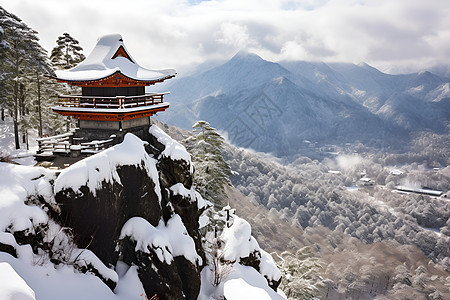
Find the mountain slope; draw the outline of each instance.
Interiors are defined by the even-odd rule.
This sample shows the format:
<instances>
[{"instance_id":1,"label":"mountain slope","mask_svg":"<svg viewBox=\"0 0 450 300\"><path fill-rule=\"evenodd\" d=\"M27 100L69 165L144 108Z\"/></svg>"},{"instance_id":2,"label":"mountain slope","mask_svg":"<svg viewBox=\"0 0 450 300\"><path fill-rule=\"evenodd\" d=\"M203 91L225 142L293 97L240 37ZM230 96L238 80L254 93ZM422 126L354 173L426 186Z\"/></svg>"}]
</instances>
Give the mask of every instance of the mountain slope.
<instances>
[{"instance_id":1,"label":"mountain slope","mask_svg":"<svg viewBox=\"0 0 450 300\"><path fill-rule=\"evenodd\" d=\"M258 151L270 152L280 157L289 157L306 151L304 140L310 141L318 145L362 142L367 145L382 148L387 146L398 148L407 143L415 132L426 130L445 134L449 122L450 80L427 72L405 75L393 75L385 74L366 64L331 64L308 62L287 62L275 63L267 61L253 54L239 53L229 61L215 68L176 80L166 88L171 90L171 109L157 117L166 123L188 129L196 120L203 119L226 134L230 142L239 146L252 148Z\"/></svg>"}]
</instances>

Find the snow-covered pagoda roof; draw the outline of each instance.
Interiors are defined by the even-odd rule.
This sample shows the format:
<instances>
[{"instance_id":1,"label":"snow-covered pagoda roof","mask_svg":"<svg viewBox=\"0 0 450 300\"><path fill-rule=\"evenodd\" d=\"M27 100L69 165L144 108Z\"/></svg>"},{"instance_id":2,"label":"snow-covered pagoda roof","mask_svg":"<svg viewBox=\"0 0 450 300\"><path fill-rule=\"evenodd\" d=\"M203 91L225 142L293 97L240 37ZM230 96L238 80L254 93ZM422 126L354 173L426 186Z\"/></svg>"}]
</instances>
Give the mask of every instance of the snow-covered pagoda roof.
<instances>
[{"instance_id":1,"label":"snow-covered pagoda roof","mask_svg":"<svg viewBox=\"0 0 450 300\"><path fill-rule=\"evenodd\" d=\"M77 82L95 81L104 79L114 75L123 74L128 80L139 82L144 82L148 85L156 82L160 82L173 77L176 75L176 71L172 69L162 70L150 70L142 67L131 57L124 44L121 34L112 34L103 36L99 38L95 47L86 59L74 68L62 71L56 71L56 79L70 83Z\"/></svg>"}]
</instances>

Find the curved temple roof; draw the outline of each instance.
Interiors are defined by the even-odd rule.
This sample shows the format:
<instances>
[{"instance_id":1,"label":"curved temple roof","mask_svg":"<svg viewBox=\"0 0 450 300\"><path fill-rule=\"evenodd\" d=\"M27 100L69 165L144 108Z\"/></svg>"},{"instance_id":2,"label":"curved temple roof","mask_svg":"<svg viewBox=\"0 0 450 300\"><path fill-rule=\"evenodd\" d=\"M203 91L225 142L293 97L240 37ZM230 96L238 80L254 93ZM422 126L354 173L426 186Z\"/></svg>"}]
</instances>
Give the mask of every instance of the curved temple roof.
<instances>
[{"instance_id":1,"label":"curved temple roof","mask_svg":"<svg viewBox=\"0 0 450 300\"><path fill-rule=\"evenodd\" d=\"M111 34L99 38L95 47L86 59L78 65L70 70L56 71L56 78L65 81L89 81L102 79L112 75L118 71L127 77L139 81L161 81L176 76L176 71L172 69L162 70L150 70L142 67L134 60L126 49L120 34Z\"/></svg>"}]
</instances>

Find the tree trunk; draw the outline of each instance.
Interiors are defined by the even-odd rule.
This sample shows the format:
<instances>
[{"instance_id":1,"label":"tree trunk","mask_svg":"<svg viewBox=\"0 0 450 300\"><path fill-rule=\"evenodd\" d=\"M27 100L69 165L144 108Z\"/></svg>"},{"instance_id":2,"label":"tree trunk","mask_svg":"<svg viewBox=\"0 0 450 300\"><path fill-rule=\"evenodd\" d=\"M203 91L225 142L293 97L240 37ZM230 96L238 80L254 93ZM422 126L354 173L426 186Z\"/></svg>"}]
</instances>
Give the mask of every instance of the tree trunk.
<instances>
[{"instance_id":1,"label":"tree trunk","mask_svg":"<svg viewBox=\"0 0 450 300\"><path fill-rule=\"evenodd\" d=\"M38 71L36 71L37 78L36 83L37 81L37 100L38 118L38 134L40 138L41 138L43 134L42 123L42 118L41 99L41 83Z\"/></svg>"},{"instance_id":2,"label":"tree trunk","mask_svg":"<svg viewBox=\"0 0 450 300\"><path fill-rule=\"evenodd\" d=\"M63 68L68 69L69 67L69 53L68 55L69 51L69 47L70 46L66 45L66 66Z\"/></svg>"},{"instance_id":3,"label":"tree trunk","mask_svg":"<svg viewBox=\"0 0 450 300\"><path fill-rule=\"evenodd\" d=\"M20 57L18 53L18 51L15 56L14 73L14 77L13 102L13 113L12 111L13 119L14 135L15 143L15 147L16 149L20 149L19 135L18 120L18 112L19 106L18 108L19 102L18 104L19 98L19 84L18 80L19 76L20 61Z\"/></svg>"},{"instance_id":4,"label":"tree trunk","mask_svg":"<svg viewBox=\"0 0 450 300\"><path fill-rule=\"evenodd\" d=\"M28 132L26 129L25 133L26 139L26 149L29 150L29 143Z\"/></svg>"},{"instance_id":5,"label":"tree trunk","mask_svg":"<svg viewBox=\"0 0 450 300\"><path fill-rule=\"evenodd\" d=\"M19 135L18 128L18 83L16 79L14 86L14 92L13 97L14 101L13 108L13 125L14 129L15 147L16 149L20 149Z\"/></svg>"},{"instance_id":6,"label":"tree trunk","mask_svg":"<svg viewBox=\"0 0 450 300\"><path fill-rule=\"evenodd\" d=\"M26 112L25 107L25 89L24 84L20 83L19 86L19 97L18 95L19 103L19 108L20 116L25 116Z\"/></svg>"},{"instance_id":7,"label":"tree trunk","mask_svg":"<svg viewBox=\"0 0 450 300\"><path fill-rule=\"evenodd\" d=\"M2 106L1 111L1 120L4 121L5 121L5 110Z\"/></svg>"}]
</instances>

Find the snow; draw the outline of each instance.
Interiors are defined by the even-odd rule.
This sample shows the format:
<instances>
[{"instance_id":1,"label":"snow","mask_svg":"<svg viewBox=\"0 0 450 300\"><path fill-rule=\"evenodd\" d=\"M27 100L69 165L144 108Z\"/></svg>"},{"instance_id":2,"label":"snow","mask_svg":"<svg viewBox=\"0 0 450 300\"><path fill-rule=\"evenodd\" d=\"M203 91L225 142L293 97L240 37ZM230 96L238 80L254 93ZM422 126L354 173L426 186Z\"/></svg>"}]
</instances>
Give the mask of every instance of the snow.
<instances>
[{"instance_id":1,"label":"snow","mask_svg":"<svg viewBox=\"0 0 450 300\"><path fill-rule=\"evenodd\" d=\"M118 282L116 295L97 277L89 273L85 274L79 273L73 266L64 264L54 265L42 251L36 256L29 245L18 245L13 235L8 232L4 232L5 228L12 231L26 229L30 231L34 230L34 226L46 224L50 227L43 242L50 242L53 238L56 245L67 243L67 237L61 234L61 228L49 219L44 211L36 206L29 206L24 203L30 195L42 195L47 202L52 203L52 189L49 181L54 179L55 175L54 171L42 168L0 163L0 175L2 179L0 183L0 224L0 243L13 246L17 253L18 259L4 252L0 252L0 299L10 299L77 300L81 299L130 300L142 300L143 288L136 274L136 270L131 269L119 277L114 270L108 268L90 251L74 247L65 249L64 255L75 265L81 266L89 264L97 268L102 276ZM12 221L13 227L8 226Z\"/></svg>"},{"instance_id":2,"label":"snow","mask_svg":"<svg viewBox=\"0 0 450 300\"><path fill-rule=\"evenodd\" d=\"M124 138L123 142L107 149L90 157L84 159L63 170L55 182L55 193L67 188L72 188L75 192L82 186L86 184L95 197L96 190L101 188L102 182L105 181L110 183L115 182L121 184L120 178L117 172L117 167L127 165L139 167L143 167L155 184L155 191L159 199L161 198L158 172L156 168L156 160L150 157L145 150L143 141L131 133L127 133Z\"/></svg>"},{"instance_id":3,"label":"snow","mask_svg":"<svg viewBox=\"0 0 450 300\"><path fill-rule=\"evenodd\" d=\"M155 227L149 223L144 219L140 217L133 217L126 222L123 227L120 235L119 239L122 239L128 236L129 237L136 242L135 251L141 251L145 253L150 253L149 248L153 249L157 256L160 261L169 264L173 261L172 251L170 243L168 240L157 227ZM158 226L164 226L163 221L161 220Z\"/></svg>"},{"instance_id":4,"label":"snow","mask_svg":"<svg viewBox=\"0 0 450 300\"><path fill-rule=\"evenodd\" d=\"M114 291L116 295L123 299L140 299L138 300L146 299L144 296L145 292L138 276L137 270L137 266L129 266L123 262L118 261L116 268L120 279Z\"/></svg>"},{"instance_id":5,"label":"snow","mask_svg":"<svg viewBox=\"0 0 450 300\"><path fill-rule=\"evenodd\" d=\"M193 173L193 166L191 160L190 154L186 150L184 146L174 140L158 127L156 125L152 125L149 130L149 133L156 137L159 142L165 146L165 148L161 155L171 158L173 160L184 160L190 167L190 172Z\"/></svg>"},{"instance_id":6,"label":"snow","mask_svg":"<svg viewBox=\"0 0 450 300\"><path fill-rule=\"evenodd\" d=\"M212 285L214 275L211 268L207 266L201 271L201 289L197 300L223 299L223 295L229 300L253 299L257 300L264 299L280 300L286 298L280 289L277 293L269 287L265 278L252 267L242 265L236 262L236 263L229 265L227 270L222 275L222 279L218 286Z\"/></svg>"},{"instance_id":7,"label":"snow","mask_svg":"<svg viewBox=\"0 0 450 300\"><path fill-rule=\"evenodd\" d=\"M26 283L15 271L9 263L4 262L0 262L0 299L5 300L29 300L36 299L34 291L29 287Z\"/></svg>"},{"instance_id":8,"label":"snow","mask_svg":"<svg viewBox=\"0 0 450 300\"><path fill-rule=\"evenodd\" d=\"M172 218L168 220L166 227L162 229L163 234L168 237L169 241L172 246L173 251L172 253L174 257L179 256L184 256L188 260L194 264L198 265L202 263L202 259L197 253L195 248L195 244L192 238L188 234L186 229L179 215L175 214Z\"/></svg>"},{"instance_id":9,"label":"snow","mask_svg":"<svg viewBox=\"0 0 450 300\"><path fill-rule=\"evenodd\" d=\"M192 186L190 190L186 189L182 183L178 183L169 188L175 196L176 195L180 195L186 198L192 199L191 200L191 202L197 201L197 207L199 210L205 208L205 207L209 207L213 205L212 203L208 201L203 199L203 198Z\"/></svg>"},{"instance_id":10,"label":"snow","mask_svg":"<svg viewBox=\"0 0 450 300\"><path fill-rule=\"evenodd\" d=\"M145 253L150 253L149 249L153 249L160 261L169 264L173 261L173 257L183 256L194 264L201 263L201 259L195 249L195 245L193 239L187 234L187 230L183 224L179 215L175 214L165 225L162 219L156 228L144 219L140 217L133 217L125 223L121 231L120 238L121 240L127 236L136 242L135 250L144 252Z\"/></svg>"},{"instance_id":11,"label":"snow","mask_svg":"<svg viewBox=\"0 0 450 300\"><path fill-rule=\"evenodd\" d=\"M359 189L359 187L355 185L351 185L353 186L350 186L346 188L348 192L349 191L352 192L360 190Z\"/></svg>"},{"instance_id":12,"label":"snow","mask_svg":"<svg viewBox=\"0 0 450 300\"><path fill-rule=\"evenodd\" d=\"M287 299L273 290L267 285L267 281L253 268L235 263L233 266L233 271L226 279L223 283L224 295L228 300L239 300L244 299L251 300L249 299L261 300L268 299L266 300Z\"/></svg>"},{"instance_id":13,"label":"snow","mask_svg":"<svg viewBox=\"0 0 450 300\"><path fill-rule=\"evenodd\" d=\"M402 175L403 173L403 171L399 169L392 169L390 172L391 175L396 175L394 176Z\"/></svg>"},{"instance_id":14,"label":"snow","mask_svg":"<svg viewBox=\"0 0 450 300\"><path fill-rule=\"evenodd\" d=\"M200 229L208 225L209 223L210 225L209 217L206 215L201 215L199 218L199 229Z\"/></svg>"},{"instance_id":15,"label":"snow","mask_svg":"<svg viewBox=\"0 0 450 300\"><path fill-rule=\"evenodd\" d=\"M37 135L37 130L28 130L29 144L29 150L26 150L26 144L22 143L22 139L20 137L20 149L15 149L14 137L13 124L12 118L6 115L5 121L0 121L0 156L8 156L14 161L20 164L27 165L34 165L36 162L33 156L38 149L38 145L36 141Z\"/></svg>"},{"instance_id":16,"label":"snow","mask_svg":"<svg viewBox=\"0 0 450 300\"><path fill-rule=\"evenodd\" d=\"M275 263L271 255L262 249L260 249L261 257L261 261L259 266L260 268L260 273L270 280L274 280L278 281L281 277L281 273L279 269L277 268Z\"/></svg>"},{"instance_id":17,"label":"snow","mask_svg":"<svg viewBox=\"0 0 450 300\"><path fill-rule=\"evenodd\" d=\"M224 228L221 238L225 245L223 252L223 259L230 261L238 261L242 258L248 257L252 253L256 251L260 253L261 256L260 269L261 274L265 276L270 280L279 280L281 277L281 273L276 266L275 263L270 255L259 247L258 243L255 238L251 234L251 226L247 221L235 215L233 215L234 221L230 228Z\"/></svg>"},{"instance_id":18,"label":"snow","mask_svg":"<svg viewBox=\"0 0 450 300\"><path fill-rule=\"evenodd\" d=\"M51 187L47 180L53 177L54 173L43 168L25 166L21 166L4 163L0 163L0 176L2 179L0 183L1 198L0 199L0 231L2 232L7 230L12 232L21 231L33 232L37 226L48 223L48 216L42 209L36 206L29 206L24 203L30 195L40 194L47 198L51 196Z\"/></svg>"},{"instance_id":19,"label":"snow","mask_svg":"<svg viewBox=\"0 0 450 300\"><path fill-rule=\"evenodd\" d=\"M333 174L339 174L342 172L335 170L328 170L328 173Z\"/></svg>"},{"instance_id":20,"label":"snow","mask_svg":"<svg viewBox=\"0 0 450 300\"><path fill-rule=\"evenodd\" d=\"M96 269L106 279L112 280L113 282L117 282L119 278L117 274L114 270L107 268L95 254L91 251L87 249L75 249L71 255L73 259L71 259L77 266L89 268L90 265Z\"/></svg>"},{"instance_id":21,"label":"snow","mask_svg":"<svg viewBox=\"0 0 450 300\"><path fill-rule=\"evenodd\" d=\"M231 261L235 261L241 258L248 257L250 253L261 250L255 238L251 236L251 227L249 223L245 220L237 216L234 216L234 221L233 225L229 228L224 228L221 238L224 242L226 246L223 252L223 256L225 260Z\"/></svg>"},{"instance_id":22,"label":"snow","mask_svg":"<svg viewBox=\"0 0 450 300\"><path fill-rule=\"evenodd\" d=\"M63 299L67 300L92 299L119 299L113 293L100 279L93 275L88 273L87 274L77 273L72 266L62 265L55 266L51 263L47 262L39 262L39 258L33 255L31 248L27 250L30 256L28 259L24 258L16 259L7 254L0 252L0 261L9 263L15 270L18 274L36 294L36 299L51 300L58 300Z\"/></svg>"},{"instance_id":23,"label":"snow","mask_svg":"<svg viewBox=\"0 0 450 300\"><path fill-rule=\"evenodd\" d=\"M120 72L124 75L132 79L146 81L161 80L175 76L176 72L172 69L162 70L150 70L142 67L133 59L123 43L121 35L117 34L110 34L99 38L95 47L86 59L74 68L66 71L56 71L57 78L64 80L78 81L102 79L115 73ZM114 59L112 58L116 52L120 47L124 48L126 52L130 57L132 61L120 55Z\"/></svg>"}]
</instances>

